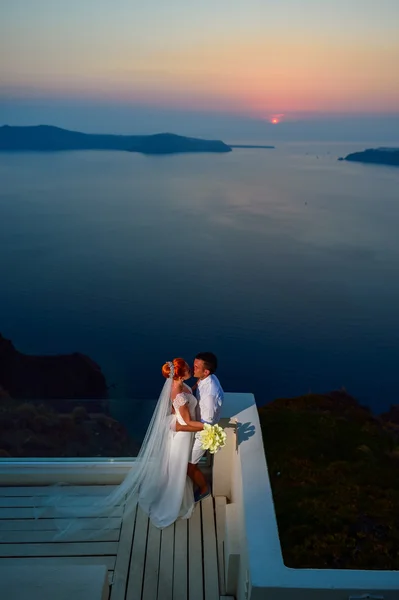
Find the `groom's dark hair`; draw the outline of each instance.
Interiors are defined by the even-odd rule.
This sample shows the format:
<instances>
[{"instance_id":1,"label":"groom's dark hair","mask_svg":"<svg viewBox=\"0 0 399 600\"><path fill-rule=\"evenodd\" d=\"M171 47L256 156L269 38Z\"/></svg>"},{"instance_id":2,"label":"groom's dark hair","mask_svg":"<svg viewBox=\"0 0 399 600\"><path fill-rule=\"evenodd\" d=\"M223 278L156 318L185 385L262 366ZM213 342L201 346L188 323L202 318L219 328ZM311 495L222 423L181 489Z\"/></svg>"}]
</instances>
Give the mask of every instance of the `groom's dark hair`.
<instances>
[{"instance_id":1,"label":"groom's dark hair","mask_svg":"<svg viewBox=\"0 0 399 600\"><path fill-rule=\"evenodd\" d=\"M202 352L197 354L195 358L204 362L204 365L205 369L209 370L212 375L217 369L218 363L216 355L211 352Z\"/></svg>"}]
</instances>

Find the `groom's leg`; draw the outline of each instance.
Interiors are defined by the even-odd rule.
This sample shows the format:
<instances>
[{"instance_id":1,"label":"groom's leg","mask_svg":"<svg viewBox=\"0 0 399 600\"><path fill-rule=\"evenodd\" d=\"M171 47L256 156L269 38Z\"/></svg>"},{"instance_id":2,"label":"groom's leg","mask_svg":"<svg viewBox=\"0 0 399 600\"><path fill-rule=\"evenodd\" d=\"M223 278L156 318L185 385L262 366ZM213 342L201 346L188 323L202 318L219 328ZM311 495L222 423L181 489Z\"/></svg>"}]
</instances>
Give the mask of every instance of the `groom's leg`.
<instances>
[{"instance_id":1,"label":"groom's leg","mask_svg":"<svg viewBox=\"0 0 399 600\"><path fill-rule=\"evenodd\" d=\"M199 489L199 493L202 494L206 493L208 489L208 485L204 476L202 472L196 464L189 463L188 465L187 474L193 482Z\"/></svg>"},{"instance_id":2,"label":"groom's leg","mask_svg":"<svg viewBox=\"0 0 399 600\"><path fill-rule=\"evenodd\" d=\"M207 493L208 485L204 476L202 472L198 467L198 463L202 457L205 453L201 446L202 445L199 440L195 439L193 446L191 457L188 467L187 473L190 478L193 482L199 489L200 494Z\"/></svg>"}]
</instances>

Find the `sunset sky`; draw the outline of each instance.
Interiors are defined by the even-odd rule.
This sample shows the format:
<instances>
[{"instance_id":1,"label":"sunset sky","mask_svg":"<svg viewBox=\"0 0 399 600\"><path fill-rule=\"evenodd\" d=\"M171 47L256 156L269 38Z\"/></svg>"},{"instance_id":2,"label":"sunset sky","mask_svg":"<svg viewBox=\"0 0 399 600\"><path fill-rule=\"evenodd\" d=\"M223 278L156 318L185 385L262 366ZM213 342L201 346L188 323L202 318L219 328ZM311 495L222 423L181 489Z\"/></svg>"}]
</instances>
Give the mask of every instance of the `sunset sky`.
<instances>
[{"instance_id":1,"label":"sunset sky","mask_svg":"<svg viewBox=\"0 0 399 600\"><path fill-rule=\"evenodd\" d=\"M0 109L6 107L9 113L11 102L63 101L124 106L148 106L185 111L219 112L258 119L283 121L332 115L365 114L399 114L399 0L209 0L145 0L1 0L0 5Z\"/></svg>"}]
</instances>

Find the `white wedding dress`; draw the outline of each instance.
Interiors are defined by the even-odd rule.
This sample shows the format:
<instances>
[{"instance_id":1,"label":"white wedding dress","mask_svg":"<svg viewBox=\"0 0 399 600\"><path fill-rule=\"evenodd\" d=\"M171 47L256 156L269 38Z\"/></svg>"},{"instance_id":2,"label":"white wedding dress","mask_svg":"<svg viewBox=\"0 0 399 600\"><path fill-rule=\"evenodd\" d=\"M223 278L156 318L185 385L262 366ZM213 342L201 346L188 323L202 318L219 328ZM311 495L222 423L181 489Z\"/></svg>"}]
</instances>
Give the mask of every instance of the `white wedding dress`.
<instances>
[{"instance_id":1,"label":"white wedding dress","mask_svg":"<svg viewBox=\"0 0 399 600\"><path fill-rule=\"evenodd\" d=\"M191 456L194 434L189 432L175 432L171 426L177 419L182 425L186 424L180 413L180 407L187 404L192 421L195 419L197 401L186 384L183 392L177 395L173 402L174 414L172 412L171 397L173 371L171 376L166 380L159 398L139 453L123 481L108 494L94 498L89 506L82 505L80 497L70 496L67 507L60 501L65 497L60 495L60 484L55 485L45 502L34 508L35 518L45 518L48 509L58 528L53 539L60 539L81 530L88 515L93 521L93 532L106 531L110 525L111 517L120 517L120 508L123 507L123 519L127 519L139 504L155 526L161 529L167 527L180 518L189 519L194 509L193 483L187 476L188 463Z\"/></svg>"},{"instance_id":2,"label":"white wedding dress","mask_svg":"<svg viewBox=\"0 0 399 600\"><path fill-rule=\"evenodd\" d=\"M175 522L178 518L187 519L191 517L194 507L193 481L187 476L187 468L192 449L194 438L194 433L170 430L169 456L165 458L162 480L158 482L158 489L152 494L146 494L144 498L139 495L139 505L150 518L151 522L158 528L164 528ZM186 391L178 394L173 401L175 413L172 417L182 425L186 424L180 413L179 408L184 405L188 407L191 419L195 420L197 401L188 386L184 384Z\"/></svg>"}]
</instances>

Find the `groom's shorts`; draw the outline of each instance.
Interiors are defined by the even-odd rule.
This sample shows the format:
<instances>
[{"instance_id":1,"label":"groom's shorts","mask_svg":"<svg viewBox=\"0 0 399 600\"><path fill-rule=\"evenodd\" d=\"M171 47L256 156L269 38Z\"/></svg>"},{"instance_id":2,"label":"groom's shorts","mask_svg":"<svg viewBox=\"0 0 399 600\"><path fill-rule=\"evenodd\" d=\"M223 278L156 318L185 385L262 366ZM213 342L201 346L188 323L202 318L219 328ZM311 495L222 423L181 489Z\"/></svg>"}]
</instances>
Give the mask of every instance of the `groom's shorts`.
<instances>
[{"instance_id":1,"label":"groom's shorts","mask_svg":"<svg viewBox=\"0 0 399 600\"><path fill-rule=\"evenodd\" d=\"M193 464L197 464L204 455L206 451L202 448L202 444L200 440L196 439L195 438L194 442L191 455L191 460L190 458L189 463Z\"/></svg>"}]
</instances>

